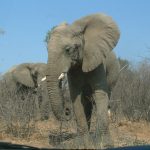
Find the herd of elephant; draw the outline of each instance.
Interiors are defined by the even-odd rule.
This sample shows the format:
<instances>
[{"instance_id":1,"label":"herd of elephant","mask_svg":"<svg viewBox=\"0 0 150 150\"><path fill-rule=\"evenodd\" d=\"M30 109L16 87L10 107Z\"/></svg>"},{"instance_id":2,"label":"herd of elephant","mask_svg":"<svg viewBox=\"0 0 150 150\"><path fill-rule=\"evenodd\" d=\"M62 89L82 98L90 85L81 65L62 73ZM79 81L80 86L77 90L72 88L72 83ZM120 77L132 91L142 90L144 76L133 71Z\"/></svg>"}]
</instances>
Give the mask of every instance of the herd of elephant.
<instances>
[{"instance_id":1,"label":"herd of elephant","mask_svg":"<svg viewBox=\"0 0 150 150\"><path fill-rule=\"evenodd\" d=\"M61 24L54 28L51 34L48 44L48 60L47 64L41 63L26 63L16 66L5 74L4 73L3 78L10 87L17 92L20 92L23 87L37 91L42 90L42 105L46 105L49 101L51 109L55 117L60 121L68 121L72 119L73 114L75 116L78 128L77 132L82 136L83 143L89 142L90 140L89 130L93 107L89 97L93 97L96 108L96 114L97 120L95 137L96 135L96 143L103 147L107 147L113 145L109 130L108 115L108 101L111 95L111 92L119 76L120 68L119 62L113 50L119 40L120 34L118 27L111 17L104 14L93 14L82 18L69 25L66 23Z\"/></svg>"}]
</instances>

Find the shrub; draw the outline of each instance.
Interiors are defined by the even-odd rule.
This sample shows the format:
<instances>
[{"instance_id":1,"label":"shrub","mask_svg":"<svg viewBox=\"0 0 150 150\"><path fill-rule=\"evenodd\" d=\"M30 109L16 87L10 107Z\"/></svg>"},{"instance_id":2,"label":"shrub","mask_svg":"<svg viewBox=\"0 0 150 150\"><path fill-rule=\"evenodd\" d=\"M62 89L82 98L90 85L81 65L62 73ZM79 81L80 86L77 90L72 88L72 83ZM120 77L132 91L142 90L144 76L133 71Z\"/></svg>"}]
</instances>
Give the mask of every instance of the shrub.
<instances>
[{"instance_id":1,"label":"shrub","mask_svg":"<svg viewBox=\"0 0 150 150\"><path fill-rule=\"evenodd\" d=\"M6 82L1 82L0 85L0 122L2 122L4 123L6 128L6 132L8 132L18 137L26 137L30 135L34 128L34 122L35 122L39 112L37 112L36 104L37 98L32 91L31 91L21 92L21 94L11 90L10 89L5 83Z\"/></svg>"},{"instance_id":2,"label":"shrub","mask_svg":"<svg viewBox=\"0 0 150 150\"><path fill-rule=\"evenodd\" d=\"M118 107L120 107L120 112L118 113L122 113L123 116L130 120L138 121L139 120L145 120L150 121L150 99L149 101L150 93L150 64L148 61L144 60L136 67L136 68L132 66L127 69L122 71L120 75L117 83L112 93L112 97L111 97L113 105L118 105L118 106L112 108L113 110L111 111L115 112ZM114 102L116 100L120 101L120 105Z\"/></svg>"}]
</instances>

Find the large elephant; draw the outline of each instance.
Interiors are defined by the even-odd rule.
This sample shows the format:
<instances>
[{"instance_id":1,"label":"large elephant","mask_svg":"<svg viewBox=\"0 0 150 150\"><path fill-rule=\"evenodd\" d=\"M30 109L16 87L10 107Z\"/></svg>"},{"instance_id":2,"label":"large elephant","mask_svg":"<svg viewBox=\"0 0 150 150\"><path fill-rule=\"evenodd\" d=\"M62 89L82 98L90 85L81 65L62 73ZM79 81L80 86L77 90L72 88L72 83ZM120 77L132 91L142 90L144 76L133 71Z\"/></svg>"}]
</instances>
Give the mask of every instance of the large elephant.
<instances>
[{"instance_id":1,"label":"large elephant","mask_svg":"<svg viewBox=\"0 0 150 150\"><path fill-rule=\"evenodd\" d=\"M106 59L109 54L116 45L118 41L120 34L119 30L112 18L103 14L93 14L75 21L72 25L62 24L56 27L51 34L51 37L48 44L48 55L47 78L47 84L51 105L53 112L58 120L69 120L71 117L71 107L64 104L64 99L61 93L60 86L60 82L64 75L67 74L71 99L73 103L73 107L77 122L78 127L78 131L83 137L84 142L89 141L88 128L85 112L86 108L81 100L82 94L84 91L85 87L89 87L88 89L92 92L96 106L97 110L97 121L96 134L98 143L104 147L111 145L111 140L109 131L108 126L108 117L107 113L108 99L108 82L111 81L111 74L110 74L107 82L108 69L106 69ZM111 68L111 63L107 68ZM87 100L83 100L84 102Z\"/></svg>"},{"instance_id":2,"label":"large elephant","mask_svg":"<svg viewBox=\"0 0 150 150\"><path fill-rule=\"evenodd\" d=\"M48 95L47 90L46 81L40 81L45 77L46 73L46 69L47 65L44 63L25 63L15 66L5 73L2 77L1 83L3 83L3 85L11 95L12 98L17 95L20 99L25 100L28 95L31 95L36 97L36 104L37 112L39 113L38 118L40 118L45 119L43 118L48 118L49 114L49 106Z\"/></svg>"}]
</instances>

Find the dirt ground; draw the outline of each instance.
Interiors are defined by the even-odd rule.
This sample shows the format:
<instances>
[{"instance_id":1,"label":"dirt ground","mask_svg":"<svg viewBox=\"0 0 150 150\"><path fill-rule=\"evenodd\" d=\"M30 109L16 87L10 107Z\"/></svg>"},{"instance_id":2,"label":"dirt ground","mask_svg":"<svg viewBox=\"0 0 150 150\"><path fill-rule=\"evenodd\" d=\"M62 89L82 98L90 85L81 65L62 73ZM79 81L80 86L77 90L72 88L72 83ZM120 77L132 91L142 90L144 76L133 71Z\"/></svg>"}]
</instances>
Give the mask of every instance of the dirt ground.
<instances>
[{"instance_id":1,"label":"dirt ground","mask_svg":"<svg viewBox=\"0 0 150 150\"><path fill-rule=\"evenodd\" d=\"M143 145L150 144L150 123L149 123L142 121L138 122L122 121L123 122L113 123L111 122L109 128L110 126L110 130L115 146L116 147L134 145ZM14 137L11 135L4 132L0 132L0 140L4 141L8 141L12 143L19 144L23 144L31 146L33 146L41 148L53 148L53 145L51 145L50 146L48 137L51 132L54 131L52 132L59 131L61 127L63 131L72 132L76 133L76 127L74 124L74 122L68 124L64 124L64 122L61 126L60 123L53 119L46 121L40 121L36 123L35 130L31 137L25 138L20 138Z\"/></svg>"},{"instance_id":2,"label":"dirt ground","mask_svg":"<svg viewBox=\"0 0 150 150\"><path fill-rule=\"evenodd\" d=\"M117 123L118 124L114 123L110 124L110 128L111 134L113 138L115 145L115 147L125 146L142 145L150 144L150 123L148 123L143 121L137 122L124 121Z\"/></svg>"}]
</instances>

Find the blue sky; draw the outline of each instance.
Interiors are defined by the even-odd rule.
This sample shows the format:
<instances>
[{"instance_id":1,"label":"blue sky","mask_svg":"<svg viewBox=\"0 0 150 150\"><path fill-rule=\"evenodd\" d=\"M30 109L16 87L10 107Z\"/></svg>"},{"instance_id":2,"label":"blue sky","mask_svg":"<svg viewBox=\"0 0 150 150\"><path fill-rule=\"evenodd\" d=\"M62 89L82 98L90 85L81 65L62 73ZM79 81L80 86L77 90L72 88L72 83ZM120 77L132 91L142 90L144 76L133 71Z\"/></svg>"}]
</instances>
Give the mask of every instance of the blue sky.
<instances>
[{"instance_id":1,"label":"blue sky","mask_svg":"<svg viewBox=\"0 0 150 150\"><path fill-rule=\"evenodd\" d=\"M119 42L117 46L114 50L118 57L129 60L133 62L138 62L144 57L150 57L150 0L73 0L75 1L67 0L0 0L0 31L2 28L5 32L5 34L0 34L0 72L4 72L8 70L11 66L25 62L47 62L47 55L46 44L44 43L44 39L47 31L54 26L60 23L65 21L71 23L75 20L92 13L102 12L113 17L113 18L117 23L119 27L121 32L121 36Z\"/></svg>"}]
</instances>

